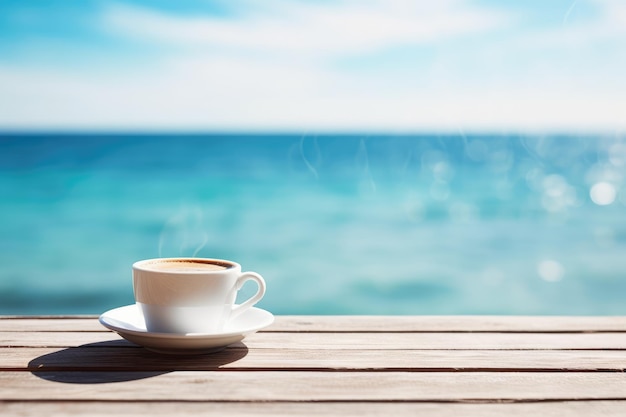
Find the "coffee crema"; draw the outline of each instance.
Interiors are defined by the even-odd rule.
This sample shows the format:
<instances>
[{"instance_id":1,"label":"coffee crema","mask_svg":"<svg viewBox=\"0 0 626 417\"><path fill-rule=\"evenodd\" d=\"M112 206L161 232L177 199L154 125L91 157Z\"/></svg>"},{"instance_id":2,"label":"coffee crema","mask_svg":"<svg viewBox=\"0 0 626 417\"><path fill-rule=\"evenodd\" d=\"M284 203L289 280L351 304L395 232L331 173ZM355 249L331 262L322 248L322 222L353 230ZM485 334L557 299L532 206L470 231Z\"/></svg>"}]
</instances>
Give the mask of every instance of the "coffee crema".
<instances>
[{"instance_id":1,"label":"coffee crema","mask_svg":"<svg viewBox=\"0 0 626 417\"><path fill-rule=\"evenodd\" d=\"M143 268L155 271L178 272L198 272L221 271L233 267L233 265L216 261L194 260L190 259L188 260L167 260L151 262L143 265Z\"/></svg>"}]
</instances>

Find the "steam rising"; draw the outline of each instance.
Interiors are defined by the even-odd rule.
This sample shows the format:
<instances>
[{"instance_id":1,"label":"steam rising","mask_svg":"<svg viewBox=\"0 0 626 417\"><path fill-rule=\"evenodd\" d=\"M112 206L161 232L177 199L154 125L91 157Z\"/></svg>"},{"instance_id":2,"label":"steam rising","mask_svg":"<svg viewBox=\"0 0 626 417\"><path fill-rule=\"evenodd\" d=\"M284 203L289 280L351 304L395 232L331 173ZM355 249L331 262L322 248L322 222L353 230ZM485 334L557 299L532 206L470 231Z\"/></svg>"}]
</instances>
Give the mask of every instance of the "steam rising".
<instances>
[{"instance_id":1,"label":"steam rising","mask_svg":"<svg viewBox=\"0 0 626 417\"><path fill-rule=\"evenodd\" d=\"M376 183L375 183L370 170L370 163L367 148L364 139L361 139L359 143L358 149L355 157L355 161L357 168L357 170L362 180L362 184L367 190L375 192L376 190Z\"/></svg>"},{"instance_id":2,"label":"steam rising","mask_svg":"<svg viewBox=\"0 0 626 417\"><path fill-rule=\"evenodd\" d=\"M209 236L203 224L203 214L200 207L184 207L167 220L159 236L159 257L183 257L185 256L196 257L201 250L205 247L209 240Z\"/></svg>"},{"instance_id":3,"label":"steam rising","mask_svg":"<svg viewBox=\"0 0 626 417\"><path fill-rule=\"evenodd\" d=\"M301 139L299 148L302 159L307 168L313 175L317 179L319 179L319 175L317 171L311 162L306 156L305 151L305 135ZM312 144L314 164L319 164L321 159L321 155L317 140L313 137Z\"/></svg>"}]
</instances>

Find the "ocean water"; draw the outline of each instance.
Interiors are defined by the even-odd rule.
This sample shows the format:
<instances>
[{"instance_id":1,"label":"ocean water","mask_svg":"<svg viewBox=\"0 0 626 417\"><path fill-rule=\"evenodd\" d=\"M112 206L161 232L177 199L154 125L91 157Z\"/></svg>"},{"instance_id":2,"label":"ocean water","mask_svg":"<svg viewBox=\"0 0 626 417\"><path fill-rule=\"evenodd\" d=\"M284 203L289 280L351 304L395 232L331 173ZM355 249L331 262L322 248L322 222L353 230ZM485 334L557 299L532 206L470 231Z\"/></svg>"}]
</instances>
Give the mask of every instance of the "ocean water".
<instances>
[{"instance_id":1,"label":"ocean water","mask_svg":"<svg viewBox=\"0 0 626 417\"><path fill-rule=\"evenodd\" d=\"M259 306L277 314L626 314L626 138L618 136L459 135L160 135L0 134L0 314L95 314L133 301L130 264L140 259L164 256L193 256L232 259L265 276L269 290ZM240 296L244 297L255 289L246 287Z\"/></svg>"}]
</instances>

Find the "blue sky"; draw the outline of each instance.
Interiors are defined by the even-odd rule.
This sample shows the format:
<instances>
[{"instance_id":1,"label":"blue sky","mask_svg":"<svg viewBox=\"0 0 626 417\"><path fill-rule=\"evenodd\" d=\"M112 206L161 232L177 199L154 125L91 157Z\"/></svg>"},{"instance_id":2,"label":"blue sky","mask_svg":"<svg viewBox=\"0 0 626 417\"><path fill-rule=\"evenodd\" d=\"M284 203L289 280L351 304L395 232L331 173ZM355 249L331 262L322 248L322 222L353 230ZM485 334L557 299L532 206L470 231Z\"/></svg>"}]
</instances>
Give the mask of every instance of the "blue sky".
<instances>
[{"instance_id":1,"label":"blue sky","mask_svg":"<svg viewBox=\"0 0 626 417\"><path fill-rule=\"evenodd\" d=\"M622 0L483 1L479 0L400 1L391 0L331 1L246 0L242 1L131 1L3 0L0 4L0 130L251 130L304 132L327 131L575 131L626 132L626 5Z\"/></svg>"}]
</instances>

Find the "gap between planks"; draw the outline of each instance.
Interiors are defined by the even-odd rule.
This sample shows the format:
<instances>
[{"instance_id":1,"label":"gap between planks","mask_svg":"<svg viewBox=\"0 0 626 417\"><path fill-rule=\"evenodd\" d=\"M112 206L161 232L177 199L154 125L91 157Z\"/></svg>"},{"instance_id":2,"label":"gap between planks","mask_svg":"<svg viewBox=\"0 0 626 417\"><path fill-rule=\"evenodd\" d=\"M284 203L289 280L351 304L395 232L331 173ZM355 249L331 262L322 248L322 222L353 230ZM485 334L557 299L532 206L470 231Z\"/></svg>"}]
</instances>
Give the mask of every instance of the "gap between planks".
<instances>
[{"instance_id":1,"label":"gap between planks","mask_svg":"<svg viewBox=\"0 0 626 417\"><path fill-rule=\"evenodd\" d=\"M81 403L98 403L126 405L131 404L138 404L142 405L149 404L161 405L172 404L213 404L217 405L252 404L342 404L379 404L383 405L390 404L458 404L471 405L494 404L538 404L561 403L599 403L606 402L619 403L626 408L626 396L615 396L617 397L589 398L535 398L502 399L486 398L458 399L410 399L406 400L388 399L352 399L288 400L242 400L238 399L228 400L180 399L75 399L69 401L65 399L31 399L27 400L17 399L0 399L0 403L26 403L30 404L45 403L58 403L62 404Z\"/></svg>"}]
</instances>

